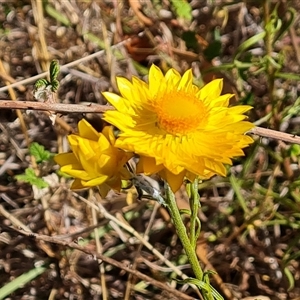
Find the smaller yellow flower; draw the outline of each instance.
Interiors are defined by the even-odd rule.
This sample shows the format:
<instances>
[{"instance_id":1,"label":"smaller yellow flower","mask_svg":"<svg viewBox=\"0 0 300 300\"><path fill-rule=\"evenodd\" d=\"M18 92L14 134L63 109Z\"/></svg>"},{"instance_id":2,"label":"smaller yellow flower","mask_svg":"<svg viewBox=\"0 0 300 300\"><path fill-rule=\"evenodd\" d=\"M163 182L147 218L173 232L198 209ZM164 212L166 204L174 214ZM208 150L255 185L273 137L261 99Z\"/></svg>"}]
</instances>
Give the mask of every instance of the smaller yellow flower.
<instances>
[{"instance_id":1,"label":"smaller yellow flower","mask_svg":"<svg viewBox=\"0 0 300 300\"><path fill-rule=\"evenodd\" d=\"M61 167L61 171L75 178L75 179L70 189L79 189L98 186L102 197L105 197L110 189L118 190L119 191L121 187L121 179L130 179L130 172L124 167L125 163L134 155L132 153L126 152L115 147L115 139L112 127L110 126L105 126L101 133L97 132L87 121L83 119L78 124L78 134L72 134L67 137L72 151L72 153L63 153L55 156L55 160Z\"/></svg>"}]
</instances>

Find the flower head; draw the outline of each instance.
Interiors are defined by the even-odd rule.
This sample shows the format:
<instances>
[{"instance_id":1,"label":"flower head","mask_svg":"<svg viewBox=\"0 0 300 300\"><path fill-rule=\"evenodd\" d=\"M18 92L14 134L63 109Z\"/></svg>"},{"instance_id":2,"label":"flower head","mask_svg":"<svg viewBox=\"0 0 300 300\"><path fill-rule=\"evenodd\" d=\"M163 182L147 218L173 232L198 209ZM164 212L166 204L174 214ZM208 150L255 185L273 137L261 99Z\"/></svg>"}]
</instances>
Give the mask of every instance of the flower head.
<instances>
[{"instance_id":1,"label":"flower head","mask_svg":"<svg viewBox=\"0 0 300 300\"><path fill-rule=\"evenodd\" d=\"M69 135L68 138L72 153L63 153L55 156L55 160L61 167L61 171L75 178L75 179L71 187L73 189L79 189L96 186L99 186L102 197L105 197L110 189L120 190L121 186L121 179L130 179L130 174L124 165L132 156L132 153L127 153L115 147L115 139L112 126L105 126L101 133L97 132L87 121L83 119L78 123L78 135L74 134Z\"/></svg>"},{"instance_id":2,"label":"flower head","mask_svg":"<svg viewBox=\"0 0 300 300\"><path fill-rule=\"evenodd\" d=\"M121 132L116 142L116 146L122 149L134 152L141 155L139 170L148 173L158 172L170 185L174 192L181 186L184 176L192 180L197 176L208 178L216 174L226 176L226 170L224 164L231 164L232 157L244 155L242 149L252 143L253 139L243 134L255 125L243 120L247 117L242 114L249 110L251 106L242 106L228 107L230 98L234 95L229 94L221 95L223 83L220 78L212 81L200 89L193 84L193 76L191 70L186 71L182 77L175 69L170 69L164 76L159 68L153 65L150 67L149 85L137 78L133 77L131 82L124 78L117 78L117 83L121 96L108 92L103 93L106 98L117 110L105 112L103 119L119 128Z\"/></svg>"}]
</instances>

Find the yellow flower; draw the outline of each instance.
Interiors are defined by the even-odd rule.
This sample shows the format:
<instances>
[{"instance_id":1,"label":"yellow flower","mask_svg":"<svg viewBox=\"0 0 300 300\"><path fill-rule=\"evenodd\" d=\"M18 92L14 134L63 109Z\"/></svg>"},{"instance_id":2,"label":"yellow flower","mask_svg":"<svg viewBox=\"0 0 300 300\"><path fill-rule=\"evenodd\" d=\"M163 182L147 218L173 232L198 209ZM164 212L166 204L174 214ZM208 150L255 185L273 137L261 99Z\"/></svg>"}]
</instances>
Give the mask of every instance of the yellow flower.
<instances>
[{"instance_id":1,"label":"yellow flower","mask_svg":"<svg viewBox=\"0 0 300 300\"><path fill-rule=\"evenodd\" d=\"M72 151L72 153L63 153L55 156L55 160L61 167L61 171L75 178L75 179L70 189L79 189L96 186L99 186L100 192L102 197L105 197L110 189L120 190L121 186L121 179L130 179L130 174L124 165L132 156L132 153L127 153L115 147L115 139L112 126L105 126L101 133L97 132L87 121L83 119L78 124L78 135L72 134L67 137Z\"/></svg>"},{"instance_id":2,"label":"yellow flower","mask_svg":"<svg viewBox=\"0 0 300 300\"><path fill-rule=\"evenodd\" d=\"M118 87L122 96L108 92L103 93L106 98L117 110L104 112L104 120L118 127L121 131L116 142L116 147L139 154L141 158L138 170L149 174L158 172L170 185L173 191L178 190L185 176L192 181L197 176L208 178L216 174L226 175L224 164L232 164L231 158L244 155L242 149L254 141L243 133L255 126L249 122L245 121L246 116L242 114L251 109L251 106L242 106L228 107L232 94L221 95L223 83L221 79L214 80L200 89L194 85L192 71L188 70L182 77L175 69L170 69L164 76L159 68L152 64L149 74L149 85L134 76L131 82L124 78L117 78Z\"/></svg>"}]
</instances>

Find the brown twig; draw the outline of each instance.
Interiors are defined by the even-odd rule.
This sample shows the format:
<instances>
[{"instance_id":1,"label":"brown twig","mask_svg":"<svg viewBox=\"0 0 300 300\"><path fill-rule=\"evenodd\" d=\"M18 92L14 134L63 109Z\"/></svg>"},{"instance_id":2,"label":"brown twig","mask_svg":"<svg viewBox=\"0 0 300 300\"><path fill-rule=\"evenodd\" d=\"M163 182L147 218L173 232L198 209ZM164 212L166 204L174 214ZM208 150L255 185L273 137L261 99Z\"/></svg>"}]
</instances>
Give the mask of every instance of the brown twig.
<instances>
[{"instance_id":1,"label":"brown twig","mask_svg":"<svg viewBox=\"0 0 300 300\"><path fill-rule=\"evenodd\" d=\"M65 113L102 113L106 111L115 109L111 106L105 105L100 105L91 103L86 105L70 104L52 103L48 103L29 101L20 101L0 100L0 108L9 109L26 109L47 111L51 111ZM247 133L251 134L283 141L295 144L300 144L300 136L260 127L256 127L252 129Z\"/></svg>"},{"instance_id":2,"label":"brown twig","mask_svg":"<svg viewBox=\"0 0 300 300\"><path fill-rule=\"evenodd\" d=\"M23 230L19 230L14 228L10 228L9 231L14 231L24 236L30 237L34 240L63 246L81 251L93 257L116 267L136 276L141 279L165 291L166 291L175 296L179 299L190 300L195 299L179 291L174 289L165 283L160 282L136 270L134 270L119 262L113 259L91 250L85 247L78 245L78 243L69 241L64 239L60 239L56 237L44 235L34 234L32 232L28 232ZM5 225L4 232L7 228Z\"/></svg>"},{"instance_id":3,"label":"brown twig","mask_svg":"<svg viewBox=\"0 0 300 300\"><path fill-rule=\"evenodd\" d=\"M156 214L160 205L158 202L156 202L153 208L149 222L145 231L144 238L149 238L149 233L155 219ZM130 298L131 292L135 282L135 278L132 273L128 277L124 298L124 300L129 300ZM140 255L141 257L141 252L143 247L143 243L139 244L136 255L136 258L138 258ZM136 269L138 265L138 259L136 259L135 258L135 260L132 266L132 269Z\"/></svg>"},{"instance_id":4,"label":"brown twig","mask_svg":"<svg viewBox=\"0 0 300 300\"><path fill-rule=\"evenodd\" d=\"M271 138L273 139L280 140L294 144L300 144L300 136L295 135L288 133L278 131L260 127L256 127L247 132L250 134L257 135L263 137Z\"/></svg>"},{"instance_id":5,"label":"brown twig","mask_svg":"<svg viewBox=\"0 0 300 300\"><path fill-rule=\"evenodd\" d=\"M13 102L9 100L0 100L0 109L4 108L5 109L23 109L28 110L26 109L32 110L51 111L65 113L102 113L108 110L112 110L114 107L104 105L100 105L91 103L86 105L54 103L48 103L32 101L15 101Z\"/></svg>"},{"instance_id":6,"label":"brown twig","mask_svg":"<svg viewBox=\"0 0 300 300\"><path fill-rule=\"evenodd\" d=\"M129 0L130 7L131 7L135 14L138 18L142 25L146 26L150 26L149 27L153 25L153 21L145 15L143 13L141 10L141 5L139 1L131 0Z\"/></svg>"},{"instance_id":7,"label":"brown twig","mask_svg":"<svg viewBox=\"0 0 300 300\"><path fill-rule=\"evenodd\" d=\"M37 0L33 0L31 1L33 14L35 21L35 23L38 29L38 39L34 41L34 47L35 47L38 54L38 58L43 70L45 71L49 69L50 60L50 56L48 51L46 39L45 34L45 28L44 30L45 23L43 7L43 5L42 1Z\"/></svg>"},{"instance_id":8,"label":"brown twig","mask_svg":"<svg viewBox=\"0 0 300 300\"><path fill-rule=\"evenodd\" d=\"M44 78L48 75L48 71L42 73L11 84L3 87L0 87L0 92L4 92L8 90L8 88L12 88L21 86L22 85L26 85L26 84L35 82L39 79ZM97 52L81 58L64 65L61 65L60 68L61 71L66 71L70 68L80 64L81 63L85 62L102 55L105 53L105 50L101 50ZM112 49L116 49L121 46L128 42L130 42L131 38L130 38L111 46Z\"/></svg>"},{"instance_id":9,"label":"brown twig","mask_svg":"<svg viewBox=\"0 0 300 300\"><path fill-rule=\"evenodd\" d=\"M22 114L20 110L17 109L16 113L19 119L21 126L22 131L25 137L25 139L27 143L28 146L30 142L30 140L28 134L26 125ZM8 89L10 96L13 101L16 101L16 95L14 89L10 87L10 83L9 81L5 81L6 86ZM5 69L1 59L0 60L0 73L2 73L6 75L8 75ZM1 104L0 106L1 108Z\"/></svg>"},{"instance_id":10,"label":"brown twig","mask_svg":"<svg viewBox=\"0 0 300 300\"><path fill-rule=\"evenodd\" d=\"M4 81L9 82L9 84L13 83L17 83L17 81L9 75L7 74L2 73L4 72L0 72L0 79L1 77ZM26 87L22 85L21 85L17 86L17 87L20 92L24 92L26 91Z\"/></svg>"}]
</instances>

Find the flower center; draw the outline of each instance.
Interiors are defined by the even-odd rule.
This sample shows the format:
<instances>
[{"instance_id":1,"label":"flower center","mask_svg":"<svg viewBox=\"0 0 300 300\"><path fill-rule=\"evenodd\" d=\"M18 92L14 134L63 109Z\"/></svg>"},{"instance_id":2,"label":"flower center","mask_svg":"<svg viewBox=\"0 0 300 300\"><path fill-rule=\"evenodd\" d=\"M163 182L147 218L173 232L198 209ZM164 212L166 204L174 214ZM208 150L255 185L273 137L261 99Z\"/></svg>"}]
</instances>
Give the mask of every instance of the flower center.
<instances>
[{"instance_id":1,"label":"flower center","mask_svg":"<svg viewBox=\"0 0 300 300\"><path fill-rule=\"evenodd\" d=\"M171 134L187 134L195 131L199 126L202 122L206 115L206 109L202 102L193 95L189 94L184 91L178 91L174 90L166 93L160 97L156 98L155 108L158 118L158 126L162 129Z\"/></svg>"}]
</instances>

